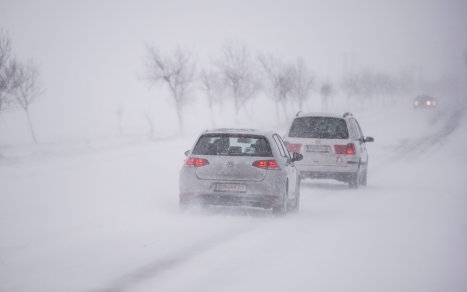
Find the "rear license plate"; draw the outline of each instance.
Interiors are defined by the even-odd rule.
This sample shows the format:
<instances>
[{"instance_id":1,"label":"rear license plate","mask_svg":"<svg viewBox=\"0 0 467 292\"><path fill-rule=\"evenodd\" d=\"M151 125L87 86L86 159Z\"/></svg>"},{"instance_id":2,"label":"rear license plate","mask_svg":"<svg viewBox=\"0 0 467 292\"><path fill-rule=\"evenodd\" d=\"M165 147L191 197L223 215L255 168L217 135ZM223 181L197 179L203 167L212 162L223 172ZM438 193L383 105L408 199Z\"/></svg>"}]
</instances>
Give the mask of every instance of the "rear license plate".
<instances>
[{"instance_id":1,"label":"rear license plate","mask_svg":"<svg viewBox=\"0 0 467 292\"><path fill-rule=\"evenodd\" d=\"M306 145L305 148L306 151L309 152L329 153L331 151L331 147L328 145Z\"/></svg>"},{"instance_id":2,"label":"rear license plate","mask_svg":"<svg viewBox=\"0 0 467 292\"><path fill-rule=\"evenodd\" d=\"M246 189L246 185L242 184L224 183L216 183L215 186L214 190L217 192L246 192L247 188Z\"/></svg>"}]
</instances>

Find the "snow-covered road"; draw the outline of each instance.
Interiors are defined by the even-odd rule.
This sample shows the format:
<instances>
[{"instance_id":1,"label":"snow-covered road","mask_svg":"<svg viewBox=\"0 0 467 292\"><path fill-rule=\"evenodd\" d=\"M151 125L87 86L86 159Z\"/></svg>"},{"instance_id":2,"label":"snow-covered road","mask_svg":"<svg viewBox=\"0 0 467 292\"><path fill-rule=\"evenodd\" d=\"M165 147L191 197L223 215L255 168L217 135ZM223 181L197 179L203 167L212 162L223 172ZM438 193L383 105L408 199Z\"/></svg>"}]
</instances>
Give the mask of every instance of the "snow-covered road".
<instances>
[{"instance_id":1,"label":"snow-covered road","mask_svg":"<svg viewBox=\"0 0 467 292\"><path fill-rule=\"evenodd\" d=\"M191 145L195 136L149 142L133 138L109 141L0 148L3 157L0 161L0 291L36 292L91 291L316 291L467 291L467 160L465 152L467 121L465 113L454 111L449 114L405 111L388 125L394 112L366 112L359 117L365 133L375 137L376 142L368 146L370 154L369 186L353 190L338 182L322 180L307 180L302 183L300 213L277 219L267 211L258 209L217 207L191 210L182 214L178 208L178 173L183 161L183 154Z\"/></svg>"}]
</instances>

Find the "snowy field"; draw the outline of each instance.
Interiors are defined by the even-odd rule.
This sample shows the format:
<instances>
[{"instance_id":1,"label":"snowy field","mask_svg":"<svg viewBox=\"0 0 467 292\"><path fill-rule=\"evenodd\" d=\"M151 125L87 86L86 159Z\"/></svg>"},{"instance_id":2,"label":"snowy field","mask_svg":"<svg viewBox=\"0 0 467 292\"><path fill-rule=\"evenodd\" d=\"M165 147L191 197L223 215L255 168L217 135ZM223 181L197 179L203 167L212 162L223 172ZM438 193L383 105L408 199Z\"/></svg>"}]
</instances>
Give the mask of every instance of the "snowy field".
<instances>
[{"instance_id":1,"label":"snowy field","mask_svg":"<svg viewBox=\"0 0 467 292\"><path fill-rule=\"evenodd\" d=\"M188 134L184 137L149 141L143 137L125 137L76 143L66 142L32 145L0 147L0 292L30 292L177 291L221 292L232 291L383 291L414 292L441 291L460 292L467 291L467 126L467 114L458 108L438 112L390 109L355 113L366 135L374 136L375 142L368 145L370 160L367 188L349 189L346 184L327 180L307 180L302 183L300 212L279 219L262 209L212 207L181 212L178 207L178 173L184 158L183 153L193 144L196 134Z\"/></svg>"}]
</instances>

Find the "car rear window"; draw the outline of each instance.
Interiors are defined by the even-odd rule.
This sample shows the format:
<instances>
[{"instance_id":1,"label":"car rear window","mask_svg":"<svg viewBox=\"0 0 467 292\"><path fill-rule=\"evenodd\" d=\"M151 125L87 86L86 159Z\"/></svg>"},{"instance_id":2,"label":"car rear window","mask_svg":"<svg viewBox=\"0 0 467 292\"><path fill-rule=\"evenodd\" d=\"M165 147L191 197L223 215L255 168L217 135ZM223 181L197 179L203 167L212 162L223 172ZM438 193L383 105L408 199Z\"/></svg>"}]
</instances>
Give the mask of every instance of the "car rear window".
<instances>
[{"instance_id":1,"label":"car rear window","mask_svg":"<svg viewBox=\"0 0 467 292\"><path fill-rule=\"evenodd\" d=\"M349 135L347 127L345 120L340 118L326 117L299 117L301 118L296 118L293 122L289 133L289 137L309 138L330 139L348 139Z\"/></svg>"},{"instance_id":2,"label":"car rear window","mask_svg":"<svg viewBox=\"0 0 467 292\"><path fill-rule=\"evenodd\" d=\"M234 156L250 156L273 157L270 145L267 139L263 136L239 134L207 134L201 136L193 149L192 154L199 155L211 155Z\"/></svg>"}]
</instances>

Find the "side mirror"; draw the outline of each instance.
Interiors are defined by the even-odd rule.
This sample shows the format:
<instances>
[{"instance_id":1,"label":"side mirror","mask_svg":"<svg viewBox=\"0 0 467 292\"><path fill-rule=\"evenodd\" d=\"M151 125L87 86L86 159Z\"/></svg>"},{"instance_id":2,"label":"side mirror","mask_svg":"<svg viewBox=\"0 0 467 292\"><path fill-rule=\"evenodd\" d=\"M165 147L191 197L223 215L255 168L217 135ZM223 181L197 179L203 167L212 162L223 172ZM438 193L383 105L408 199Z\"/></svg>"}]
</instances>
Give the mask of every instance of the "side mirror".
<instances>
[{"instance_id":1,"label":"side mirror","mask_svg":"<svg viewBox=\"0 0 467 292\"><path fill-rule=\"evenodd\" d=\"M184 152L185 156L188 157L190 153L190 150L188 150Z\"/></svg>"},{"instance_id":2,"label":"side mirror","mask_svg":"<svg viewBox=\"0 0 467 292\"><path fill-rule=\"evenodd\" d=\"M299 161L303 159L303 155L299 153L295 152L293 152L292 155L292 161Z\"/></svg>"},{"instance_id":3,"label":"side mirror","mask_svg":"<svg viewBox=\"0 0 467 292\"><path fill-rule=\"evenodd\" d=\"M374 138L372 137L366 137L364 140L364 142L374 142Z\"/></svg>"}]
</instances>

